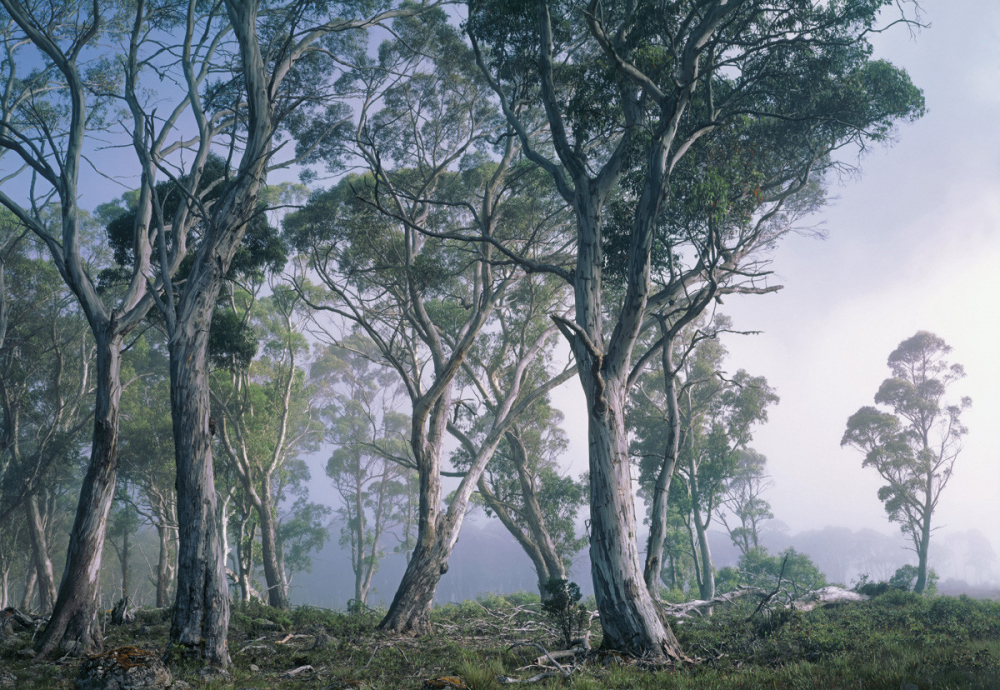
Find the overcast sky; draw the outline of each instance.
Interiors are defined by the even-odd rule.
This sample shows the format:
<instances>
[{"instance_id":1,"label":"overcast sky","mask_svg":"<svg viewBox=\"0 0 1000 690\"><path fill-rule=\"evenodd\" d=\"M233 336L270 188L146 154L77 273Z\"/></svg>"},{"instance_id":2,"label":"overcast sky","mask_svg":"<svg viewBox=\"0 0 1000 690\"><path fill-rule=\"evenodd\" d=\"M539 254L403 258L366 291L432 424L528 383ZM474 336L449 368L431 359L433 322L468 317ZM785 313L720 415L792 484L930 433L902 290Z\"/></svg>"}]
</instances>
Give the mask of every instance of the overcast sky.
<instances>
[{"instance_id":1,"label":"overcast sky","mask_svg":"<svg viewBox=\"0 0 1000 690\"><path fill-rule=\"evenodd\" d=\"M795 531L831 525L894 531L876 494L881 483L873 469L862 469L860 452L839 446L847 418L861 406L870 404L881 381L888 377L887 356L903 340L919 330L930 330L953 346L952 361L964 364L968 377L954 386L956 394L972 396L974 406L963 416L970 433L934 520L945 531L979 528L1000 547L1000 289L1000 4L996 0L932 0L922 3L925 21L932 25L913 37L902 27L876 38L877 55L905 68L925 94L928 112L923 119L900 128L893 147L871 151L861 162L862 176L834 185L836 200L808 222L821 223L828 235L825 241L793 236L775 254L773 267L784 289L775 295L727 298L725 308L740 329L764 331L760 336L728 337L729 365L766 377L782 398L752 445L767 456L774 484L768 495L775 515ZM569 417L568 429L577 428L579 383L573 381L560 389L557 400ZM570 451L578 471L586 467L586 438L576 434Z\"/></svg>"}]
</instances>

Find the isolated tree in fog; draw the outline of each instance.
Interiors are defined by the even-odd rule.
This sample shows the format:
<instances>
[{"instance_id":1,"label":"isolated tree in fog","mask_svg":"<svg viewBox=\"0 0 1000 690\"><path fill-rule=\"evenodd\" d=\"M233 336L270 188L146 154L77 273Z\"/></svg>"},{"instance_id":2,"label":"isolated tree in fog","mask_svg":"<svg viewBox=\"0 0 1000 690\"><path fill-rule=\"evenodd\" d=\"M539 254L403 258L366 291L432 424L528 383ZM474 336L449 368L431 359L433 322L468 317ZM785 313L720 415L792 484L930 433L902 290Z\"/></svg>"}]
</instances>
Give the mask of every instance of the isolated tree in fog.
<instances>
[{"instance_id":1,"label":"isolated tree in fog","mask_svg":"<svg viewBox=\"0 0 1000 690\"><path fill-rule=\"evenodd\" d=\"M900 523L903 533L909 535L918 558L918 570L914 591L922 593L927 583L927 563L933 513L950 478L967 429L961 422L961 413L971 405L971 399L965 396L953 404L944 400L950 385L965 376L963 367L946 359L952 348L941 338L927 331L919 332L900 343L887 360L893 376L883 381L875 397L875 403L883 408L865 406L849 417L841 445L849 445L866 453L862 466L875 468L886 483L878 492L890 520Z\"/></svg>"}]
</instances>

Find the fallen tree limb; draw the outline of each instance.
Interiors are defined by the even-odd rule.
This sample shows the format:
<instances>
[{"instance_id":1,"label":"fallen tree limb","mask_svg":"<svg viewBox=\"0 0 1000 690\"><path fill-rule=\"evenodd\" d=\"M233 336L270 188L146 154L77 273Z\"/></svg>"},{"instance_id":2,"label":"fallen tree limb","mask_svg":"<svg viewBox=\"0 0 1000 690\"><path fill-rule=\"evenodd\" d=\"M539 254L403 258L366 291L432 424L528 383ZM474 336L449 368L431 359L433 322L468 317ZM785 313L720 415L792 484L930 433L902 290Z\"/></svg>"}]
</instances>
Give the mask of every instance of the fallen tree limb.
<instances>
[{"instance_id":1,"label":"fallen tree limb","mask_svg":"<svg viewBox=\"0 0 1000 690\"><path fill-rule=\"evenodd\" d=\"M730 592L720 595L709 600L697 600L676 604L662 602L663 611L669 616L680 619L689 618L695 615L702 617L706 616L713 607L731 603L746 596L766 594L764 590L754 587L742 587Z\"/></svg>"}]
</instances>

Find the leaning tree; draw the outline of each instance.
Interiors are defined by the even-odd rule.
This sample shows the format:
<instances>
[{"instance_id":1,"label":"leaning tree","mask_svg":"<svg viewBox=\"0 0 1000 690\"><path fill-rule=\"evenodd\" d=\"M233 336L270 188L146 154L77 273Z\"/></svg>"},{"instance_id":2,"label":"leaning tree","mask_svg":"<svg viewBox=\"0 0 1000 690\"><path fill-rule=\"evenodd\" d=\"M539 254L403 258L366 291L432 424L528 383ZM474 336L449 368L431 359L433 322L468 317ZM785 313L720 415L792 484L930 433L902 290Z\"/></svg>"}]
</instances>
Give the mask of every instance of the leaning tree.
<instances>
[{"instance_id":1,"label":"leaning tree","mask_svg":"<svg viewBox=\"0 0 1000 690\"><path fill-rule=\"evenodd\" d=\"M968 396L950 404L945 399L949 386L965 376L963 367L946 360L952 348L941 338L927 331L921 331L900 343L887 360L893 376L883 381L875 397L875 403L883 408L864 406L849 418L841 445L849 445L865 453L864 466L875 468L886 484L877 492L891 521L900 523L903 533L909 535L918 558L918 571L914 592L923 593L927 580L927 563L933 513L951 476L967 430L961 421L961 413L972 404Z\"/></svg>"},{"instance_id":2,"label":"leaning tree","mask_svg":"<svg viewBox=\"0 0 1000 690\"><path fill-rule=\"evenodd\" d=\"M678 658L683 654L641 579L624 414L636 340L649 314L651 261L655 245L663 246L656 228L665 209L685 202L671 191L672 171L695 145L748 125L785 130L781 141L798 144L787 165L800 171L784 187L802 184L821 152L849 144L883 139L895 123L922 113L922 98L903 71L870 57L869 37L884 1L840 0L821 4L799 0L687 0L664 5L642 2L617 4L515 0L499 3L470 1L468 32L486 74L526 157L546 171L575 215L575 267L560 274L575 290L575 318L557 320L574 353L587 402L590 452L592 576L606 645L635 653ZM624 209L622 286L608 306L604 280L609 202L629 169L642 171ZM727 252L727 238L712 225L706 241ZM712 160L705 161L708 182L719 181ZM746 144L756 143L751 131Z\"/></svg>"}]
</instances>

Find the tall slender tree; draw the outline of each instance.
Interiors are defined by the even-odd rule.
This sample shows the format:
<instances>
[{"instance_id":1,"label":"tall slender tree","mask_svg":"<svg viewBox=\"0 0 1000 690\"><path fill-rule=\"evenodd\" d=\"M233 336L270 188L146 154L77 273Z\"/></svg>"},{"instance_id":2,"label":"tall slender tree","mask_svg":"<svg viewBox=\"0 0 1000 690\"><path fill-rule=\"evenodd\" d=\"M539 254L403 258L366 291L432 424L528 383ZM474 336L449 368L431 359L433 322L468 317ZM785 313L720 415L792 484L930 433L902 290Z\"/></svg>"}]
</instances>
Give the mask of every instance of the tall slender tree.
<instances>
[{"instance_id":1,"label":"tall slender tree","mask_svg":"<svg viewBox=\"0 0 1000 690\"><path fill-rule=\"evenodd\" d=\"M926 331L920 331L901 342L887 359L893 377L884 380L875 396L875 403L891 410L886 412L876 407L864 406L850 417L841 444L851 446L865 453L864 467L874 467L886 483L878 492L890 520L899 523L904 534L908 535L918 559L918 570L914 591L922 594L927 584L927 564L933 517L943 491L950 479L967 430L961 421L961 413L972 404L968 396L951 403L945 401L949 386L965 376L963 365L950 363L947 358L952 349L941 337Z\"/></svg>"}]
</instances>

